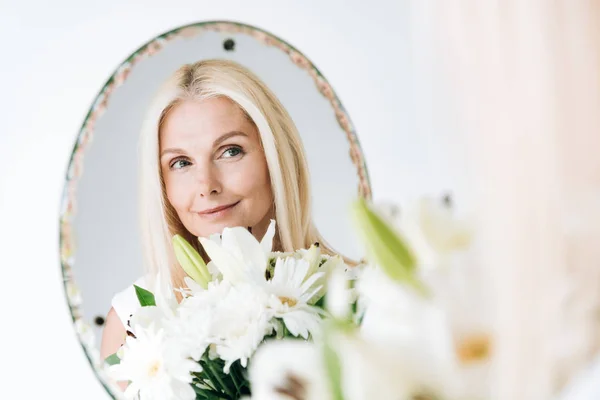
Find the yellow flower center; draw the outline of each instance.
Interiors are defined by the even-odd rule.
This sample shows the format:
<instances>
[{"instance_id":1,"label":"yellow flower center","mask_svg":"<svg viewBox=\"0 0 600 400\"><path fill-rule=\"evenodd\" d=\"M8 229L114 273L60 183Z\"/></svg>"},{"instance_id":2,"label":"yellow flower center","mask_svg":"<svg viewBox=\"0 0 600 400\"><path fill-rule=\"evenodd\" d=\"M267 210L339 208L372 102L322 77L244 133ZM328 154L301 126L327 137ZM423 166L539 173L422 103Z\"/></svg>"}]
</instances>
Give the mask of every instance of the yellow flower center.
<instances>
[{"instance_id":1,"label":"yellow flower center","mask_svg":"<svg viewBox=\"0 0 600 400\"><path fill-rule=\"evenodd\" d=\"M148 375L151 377L155 377L157 375L161 365L160 361L157 360L151 365L148 371Z\"/></svg>"},{"instance_id":2,"label":"yellow flower center","mask_svg":"<svg viewBox=\"0 0 600 400\"><path fill-rule=\"evenodd\" d=\"M296 299L283 296L280 296L279 298L282 303L285 304L286 304L290 307L292 307L296 305L297 304L297 300Z\"/></svg>"},{"instance_id":3,"label":"yellow flower center","mask_svg":"<svg viewBox=\"0 0 600 400\"><path fill-rule=\"evenodd\" d=\"M461 363L466 364L483 361L490 357L492 350L492 345L491 338L486 334L478 334L467 337L458 343L457 342L456 349L457 356Z\"/></svg>"}]
</instances>

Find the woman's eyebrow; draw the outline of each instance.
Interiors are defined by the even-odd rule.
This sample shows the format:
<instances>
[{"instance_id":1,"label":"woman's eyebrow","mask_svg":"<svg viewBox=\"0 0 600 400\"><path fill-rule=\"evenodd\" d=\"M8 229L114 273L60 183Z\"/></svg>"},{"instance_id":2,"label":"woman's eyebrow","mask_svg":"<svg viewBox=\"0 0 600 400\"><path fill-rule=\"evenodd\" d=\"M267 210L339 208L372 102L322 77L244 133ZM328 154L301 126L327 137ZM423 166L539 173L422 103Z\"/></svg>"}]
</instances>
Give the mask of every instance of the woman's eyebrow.
<instances>
[{"instance_id":1,"label":"woman's eyebrow","mask_svg":"<svg viewBox=\"0 0 600 400\"><path fill-rule=\"evenodd\" d=\"M232 137L239 136L248 137L248 135L241 131L231 131L222 135L214 141L213 146L215 147L226 140ZM168 148L161 151L160 158L164 157L167 154L186 154L185 150L178 148Z\"/></svg>"},{"instance_id":2,"label":"woman's eyebrow","mask_svg":"<svg viewBox=\"0 0 600 400\"><path fill-rule=\"evenodd\" d=\"M177 148L169 148L165 149L161 152L160 157L161 158L165 155L170 153L175 154L185 154L185 152L183 149Z\"/></svg>"},{"instance_id":3,"label":"woman's eyebrow","mask_svg":"<svg viewBox=\"0 0 600 400\"><path fill-rule=\"evenodd\" d=\"M247 137L249 136L245 133L240 131L231 131L229 132L224 134L218 138L214 141L213 146L217 146L224 141L232 137L237 136L242 136Z\"/></svg>"}]
</instances>

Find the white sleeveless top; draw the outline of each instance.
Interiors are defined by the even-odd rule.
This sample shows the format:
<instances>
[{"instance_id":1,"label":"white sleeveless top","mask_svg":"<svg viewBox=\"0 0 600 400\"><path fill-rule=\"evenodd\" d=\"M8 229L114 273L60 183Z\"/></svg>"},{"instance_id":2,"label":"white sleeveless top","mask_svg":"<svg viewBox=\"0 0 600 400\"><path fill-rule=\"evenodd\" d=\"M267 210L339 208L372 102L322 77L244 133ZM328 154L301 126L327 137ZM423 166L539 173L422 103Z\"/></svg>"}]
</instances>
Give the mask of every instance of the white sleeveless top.
<instances>
[{"instance_id":1,"label":"white sleeveless top","mask_svg":"<svg viewBox=\"0 0 600 400\"><path fill-rule=\"evenodd\" d=\"M144 289L149 290L147 281L145 277L141 277L125 289L117 293L112 299L111 304L123 324L123 326L127 328L130 317L133 313L141 307L135 291L134 284Z\"/></svg>"}]
</instances>

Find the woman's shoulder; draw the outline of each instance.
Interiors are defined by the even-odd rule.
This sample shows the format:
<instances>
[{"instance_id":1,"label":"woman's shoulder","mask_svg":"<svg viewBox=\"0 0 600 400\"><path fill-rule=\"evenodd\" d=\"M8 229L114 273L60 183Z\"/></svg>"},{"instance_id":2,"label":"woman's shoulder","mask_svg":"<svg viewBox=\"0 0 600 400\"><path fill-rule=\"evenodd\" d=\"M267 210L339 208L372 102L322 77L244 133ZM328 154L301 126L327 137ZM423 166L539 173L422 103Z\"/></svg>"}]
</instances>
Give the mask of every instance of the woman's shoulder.
<instances>
[{"instance_id":1,"label":"woman's shoulder","mask_svg":"<svg viewBox=\"0 0 600 400\"><path fill-rule=\"evenodd\" d=\"M144 276L139 278L132 284L115 294L112 299L111 305L114 310L125 327L126 327L131 316L140 306L136 293L134 285L142 288L148 290L149 282L148 278Z\"/></svg>"}]
</instances>

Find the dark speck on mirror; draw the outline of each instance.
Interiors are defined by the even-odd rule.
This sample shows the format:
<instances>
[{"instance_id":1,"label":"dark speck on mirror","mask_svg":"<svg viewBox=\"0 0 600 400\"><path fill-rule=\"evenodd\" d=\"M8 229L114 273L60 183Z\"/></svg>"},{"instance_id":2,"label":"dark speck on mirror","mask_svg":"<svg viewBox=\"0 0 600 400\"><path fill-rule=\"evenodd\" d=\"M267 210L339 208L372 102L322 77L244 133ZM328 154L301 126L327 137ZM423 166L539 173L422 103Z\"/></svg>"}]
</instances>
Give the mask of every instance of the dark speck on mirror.
<instances>
[{"instance_id":1,"label":"dark speck on mirror","mask_svg":"<svg viewBox=\"0 0 600 400\"><path fill-rule=\"evenodd\" d=\"M103 326L105 322L104 318L101 316L97 316L94 320L95 324L98 326Z\"/></svg>"},{"instance_id":2,"label":"dark speck on mirror","mask_svg":"<svg viewBox=\"0 0 600 400\"><path fill-rule=\"evenodd\" d=\"M452 199L452 195L449 193L448 193L443 196L443 202L446 207L452 207L453 200Z\"/></svg>"},{"instance_id":3,"label":"dark speck on mirror","mask_svg":"<svg viewBox=\"0 0 600 400\"><path fill-rule=\"evenodd\" d=\"M227 51L233 51L235 47L235 43L233 39L226 39L223 44L224 49Z\"/></svg>"}]
</instances>

